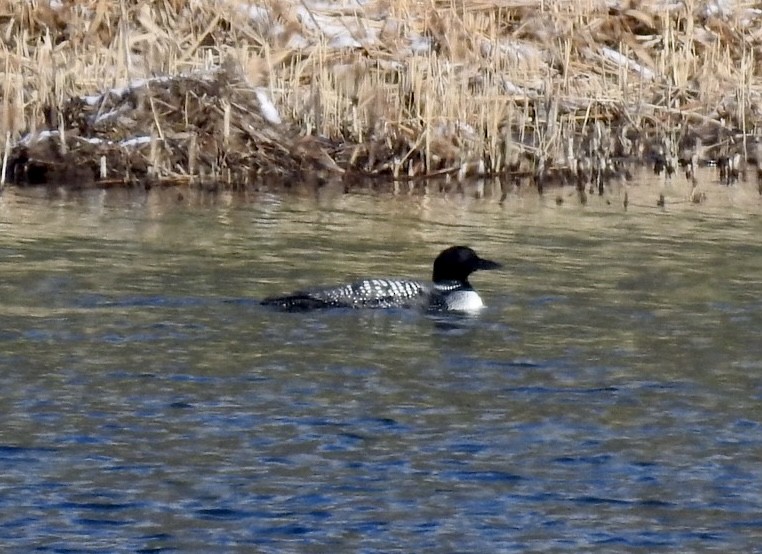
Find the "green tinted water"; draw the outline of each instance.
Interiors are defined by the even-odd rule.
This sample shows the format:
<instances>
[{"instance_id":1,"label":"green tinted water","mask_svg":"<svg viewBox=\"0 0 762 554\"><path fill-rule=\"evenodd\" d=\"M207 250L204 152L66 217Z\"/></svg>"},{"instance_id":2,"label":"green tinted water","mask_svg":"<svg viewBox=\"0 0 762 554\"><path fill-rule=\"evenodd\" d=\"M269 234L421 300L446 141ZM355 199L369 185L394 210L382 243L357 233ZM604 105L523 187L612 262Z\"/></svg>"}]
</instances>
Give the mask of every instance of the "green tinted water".
<instances>
[{"instance_id":1,"label":"green tinted water","mask_svg":"<svg viewBox=\"0 0 762 554\"><path fill-rule=\"evenodd\" d=\"M684 186L668 189L666 210L654 206L660 187L648 183L633 191L627 212L619 194L580 206L573 195L536 197L531 191L510 194L504 202L463 197L251 196L108 192L73 195L6 190L0 198L0 415L0 487L0 538L11 549L323 551L327 548L422 551L751 551L761 539L762 389L762 228L759 198L752 186L712 187L707 204L691 205ZM446 245L468 243L486 257L504 262L506 271L477 273L472 280L489 307L476 319L442 318L398 311L285 314L262 309L256 299L314 284L328 284L366 275L428 277L433 256Z\"/></svg>"}]
</instances>

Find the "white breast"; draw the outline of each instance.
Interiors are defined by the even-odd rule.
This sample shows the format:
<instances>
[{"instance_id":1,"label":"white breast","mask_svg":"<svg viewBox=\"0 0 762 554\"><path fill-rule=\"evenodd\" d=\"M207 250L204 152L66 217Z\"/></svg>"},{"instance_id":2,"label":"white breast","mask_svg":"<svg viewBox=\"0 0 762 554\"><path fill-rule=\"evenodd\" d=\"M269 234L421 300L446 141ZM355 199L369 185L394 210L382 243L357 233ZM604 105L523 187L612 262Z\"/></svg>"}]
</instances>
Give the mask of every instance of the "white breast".
<instances>
[{"instance_id":1,"label":"white breast","mask_svg":"<svg viewBox=\"0 0 762 554\"><path fill-rule=\"evenodd\" d=\"M484 303L476 291L472 290L466 290L462 291L455 291L446 295L446 304L448 310L466 312L478 311L484 307Z\"/></svg>"}]
</instances>

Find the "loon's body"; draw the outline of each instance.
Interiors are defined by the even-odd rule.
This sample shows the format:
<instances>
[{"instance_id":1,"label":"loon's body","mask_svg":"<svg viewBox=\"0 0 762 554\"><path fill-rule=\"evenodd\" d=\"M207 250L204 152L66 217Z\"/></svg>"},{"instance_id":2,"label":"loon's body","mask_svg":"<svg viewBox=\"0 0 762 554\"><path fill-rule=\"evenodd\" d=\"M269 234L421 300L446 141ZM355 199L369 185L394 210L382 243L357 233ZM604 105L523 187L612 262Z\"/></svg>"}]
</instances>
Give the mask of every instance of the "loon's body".
<instances>
[{"instance_id":1,"label":"loon's body","mask_svg":"<svg viewBox=\"0 0 762 554\"><path fill-rule=\"evenodd\" d=\"M479 269L495 269L501 267L498 263L480 258L471 248L460 246L453 246L441 252L434 262L432 283L403 279L365 279L344 285L300 291L290 295L265 299L262 304L289 311L305 311L328 308L415 308L431 311L473 312L478 310L484 306L482 299L469 283L468 278L470 274Z\"/></svg>"}]
</instances>

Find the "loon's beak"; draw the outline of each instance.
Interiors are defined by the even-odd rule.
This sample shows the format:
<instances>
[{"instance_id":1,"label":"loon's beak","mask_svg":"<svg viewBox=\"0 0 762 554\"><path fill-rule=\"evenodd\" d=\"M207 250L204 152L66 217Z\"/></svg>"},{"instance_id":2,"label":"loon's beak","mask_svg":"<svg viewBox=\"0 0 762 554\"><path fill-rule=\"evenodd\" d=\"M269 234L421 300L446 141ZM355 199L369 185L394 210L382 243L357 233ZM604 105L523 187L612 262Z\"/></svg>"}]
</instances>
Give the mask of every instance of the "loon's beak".
<instances>
[{"instance_id":1,"label":"loon's beak","mask_svg":"<svg viewBox=\"0 0 762 554\"><path fill-rule=\"evenodd\" d=\"M482 270L486 270L499 269L503 267L502 264L489 260L481 258L480 257L477 261L475 269Z\"/></svg>"}]
</instances>

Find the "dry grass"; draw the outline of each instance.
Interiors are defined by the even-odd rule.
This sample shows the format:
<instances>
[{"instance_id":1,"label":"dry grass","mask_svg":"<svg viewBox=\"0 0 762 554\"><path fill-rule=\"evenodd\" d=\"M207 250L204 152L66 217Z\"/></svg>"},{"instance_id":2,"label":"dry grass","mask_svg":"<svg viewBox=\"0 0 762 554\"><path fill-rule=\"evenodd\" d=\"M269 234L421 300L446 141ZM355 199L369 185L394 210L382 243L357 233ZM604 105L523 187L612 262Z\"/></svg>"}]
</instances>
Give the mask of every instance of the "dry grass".
<instances>
[{"instance_id":1,"label":"dry grass","mask_svg":"<svg viewBox=\"0 0 762 554\"><path fill-rule=\"evenodd\" d=\"M461 2L390 0L319 2L308 0L264 0L253 4L236 0L84 0L0 0L0 72L0 143L4 179L22 184L60 182L95 185L209 183L239 186L343 178L348 188L359 182L390 183L446 175L462 179L470 176L531 177L539 187L555 181L602 185L608 177L622 175L631 161L646 161L673 173L679 161L689 166L711 158L737 170L737 157L756 162L758 128L762 122L760 47L762 43L762 11L741 4L644 2L473 0Z\"/></svg>"}]
</instances>

